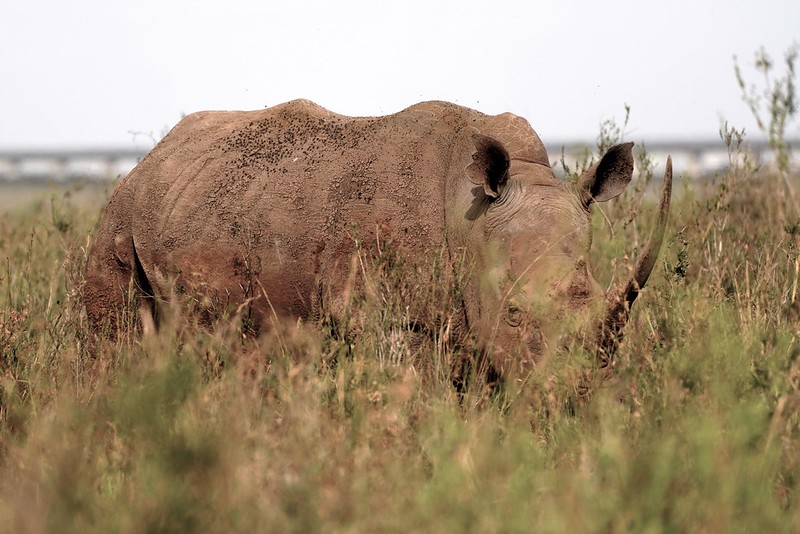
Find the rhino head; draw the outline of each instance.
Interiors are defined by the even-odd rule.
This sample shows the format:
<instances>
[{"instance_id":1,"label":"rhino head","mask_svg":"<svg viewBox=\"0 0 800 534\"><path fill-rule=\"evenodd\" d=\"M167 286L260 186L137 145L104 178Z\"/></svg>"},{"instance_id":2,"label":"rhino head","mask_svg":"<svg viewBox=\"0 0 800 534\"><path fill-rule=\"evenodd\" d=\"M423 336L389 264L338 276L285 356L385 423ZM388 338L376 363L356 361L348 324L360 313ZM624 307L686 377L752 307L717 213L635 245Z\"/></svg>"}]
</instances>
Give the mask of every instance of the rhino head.
<instances>
[{"instance_id":1,"label":"rhino head","mask_svg":"<svg viewBox=\"0 0 800 534\"><path fill-rule=\"evenodd\" d=\"M467 225L460 233L467 248L477 252L479 280L465 299L470 328L476 331L493 370L502 375L514 368L528 370L548 350L577 338L596 353L600 367L607 367L619 342L631 305L651 273L663 239L670 204L672 173L670 158L667 162L657 223L628 280L619 287L605 292L594 278L590 260L592 203L607 201L621 194L630 182L634 167L631 142L614 146L574 182L564 182L555 177L542 145L522 157L510 155L506 146L496 138L473 132L471 157L463 168L471 198L463 196L460 210Z\"/></svg>"}]
</instances>

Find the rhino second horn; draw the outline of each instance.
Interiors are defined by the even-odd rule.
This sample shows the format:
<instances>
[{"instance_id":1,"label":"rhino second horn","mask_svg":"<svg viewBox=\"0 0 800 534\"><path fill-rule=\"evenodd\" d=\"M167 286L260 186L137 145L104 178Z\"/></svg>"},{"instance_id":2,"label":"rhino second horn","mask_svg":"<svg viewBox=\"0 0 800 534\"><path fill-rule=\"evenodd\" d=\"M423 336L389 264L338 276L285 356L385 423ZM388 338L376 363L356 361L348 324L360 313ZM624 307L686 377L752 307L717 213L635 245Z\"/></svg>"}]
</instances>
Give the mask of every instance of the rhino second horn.
<instances>
[{"instance_id":1,"label":"rhino second horn","mask_svg":"<svg viewBox=\"0 0 800 534\"><path fill-rule=\"evenodd\" d=\"M631 306L646 283L653 269L663 241L669 214L672 188L672 156L668 156L666 165L663 185L656 224L649 239L647 246L638 258L634 269L628 280L619 289L610 291L607 295L607 308L601 323L597 351L600 362L600 367L606 367L615 353L622 336L622 330L627 322Z\"/></svg>"}]
</instances>

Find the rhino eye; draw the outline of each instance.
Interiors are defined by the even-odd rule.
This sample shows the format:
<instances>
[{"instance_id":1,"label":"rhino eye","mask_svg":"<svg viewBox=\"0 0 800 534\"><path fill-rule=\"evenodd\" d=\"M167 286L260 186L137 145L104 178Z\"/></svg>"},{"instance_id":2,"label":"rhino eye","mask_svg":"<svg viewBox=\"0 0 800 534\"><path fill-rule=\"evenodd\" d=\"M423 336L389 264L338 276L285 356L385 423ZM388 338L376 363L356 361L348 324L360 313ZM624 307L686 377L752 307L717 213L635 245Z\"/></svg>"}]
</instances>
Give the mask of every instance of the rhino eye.
<instances>
[{"instance_id":1,"label":"rhino eye","mask_svg":"<svg viewBox=\"0 0 800 534\"><path fill-rule=\"evenodd\" d=\"M507 324L513 327L519 327L522 321L522 310L517 306L512 304L508 306L505 317L505 320Z\"/></svg>"}]
</instances>

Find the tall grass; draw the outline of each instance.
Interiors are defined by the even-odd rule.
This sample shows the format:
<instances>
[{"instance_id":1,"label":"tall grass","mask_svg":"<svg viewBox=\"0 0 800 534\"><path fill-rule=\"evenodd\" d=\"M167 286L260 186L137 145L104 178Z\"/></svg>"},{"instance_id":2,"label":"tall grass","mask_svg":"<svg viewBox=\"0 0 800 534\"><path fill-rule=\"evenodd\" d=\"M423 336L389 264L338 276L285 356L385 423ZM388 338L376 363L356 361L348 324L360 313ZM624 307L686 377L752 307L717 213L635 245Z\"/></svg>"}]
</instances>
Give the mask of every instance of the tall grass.
<instances>
[{"instance_id":1,"label":"tall grass","mask_svg":"<svg viewBox=\"0 0 800 534\"><path fill-rule=\"evenodd\" d=\"M588 357L579 351L563 351L549 359L524 382L497 397L478 390L460 399L451 383L450 366L461 355L447 343L447 318L440 315L452 288L420 287L397 270L397 259L384 256L364 267L371 284L353 298L357 335L333 335L325 328L286 322L256 338L236 318L198 329L175 308L165 315L161 331L144 338L131 331L113 341L92 342L80 301L83 266L105 192L98 192L96 203L75 202L70 193L53 195L34 208L2 215L0 228L0 530L11 532L356 531L797 531L800 527L800 307L798 294L800 222L784 186L784 176L742 157L741 133L726 128L722 134L731 149L731 167L708 183L686 181L674 202L669 235L655 274L636 304L612 373L583 403L575 399ZM636 180L629 192L595 216L594 264L602 285L623 278L636 248L645 242L653 218L645 187L655 170L642 154ZM410 326L401 295L422 295L443 328L423 337Z\"/></svg>"}]
</instances>

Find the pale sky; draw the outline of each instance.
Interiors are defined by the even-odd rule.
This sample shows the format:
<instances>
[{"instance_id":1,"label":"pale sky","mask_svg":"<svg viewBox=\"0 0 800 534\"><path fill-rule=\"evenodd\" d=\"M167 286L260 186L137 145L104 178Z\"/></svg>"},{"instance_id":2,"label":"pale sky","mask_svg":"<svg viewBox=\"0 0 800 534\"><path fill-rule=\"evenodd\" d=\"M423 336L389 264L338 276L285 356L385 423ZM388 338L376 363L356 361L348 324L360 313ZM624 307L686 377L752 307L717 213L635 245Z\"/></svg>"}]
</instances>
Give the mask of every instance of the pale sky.
<instances>
[{"instance_id":1,"label":"pale sky","mask_svg":"<svg viewBox=\"0 0 800 534\"><path fill-rule=\"evenodd\" d=\"M757 49L763 46L779 64L792 42L800 42L800 0L724 1L678 0L662 1L398 1L182 1L0 0L0 148L147 148L186 113L207 109L256 109L303 97L337 112L352 115L380 115L395 112L421 100L444 99L493 114L509 111L527 118L545 142L592 141L603 119L623 119L625 103L632 109L626 138L633 141L716 139L722 118L755 134L756 127L740 96L733 72L733 55L748 68ZM800 138L800 127L795 121L788 135ZM752 83L761 81L750 68L745 71Z\"/></svg>"}]
</instances>

